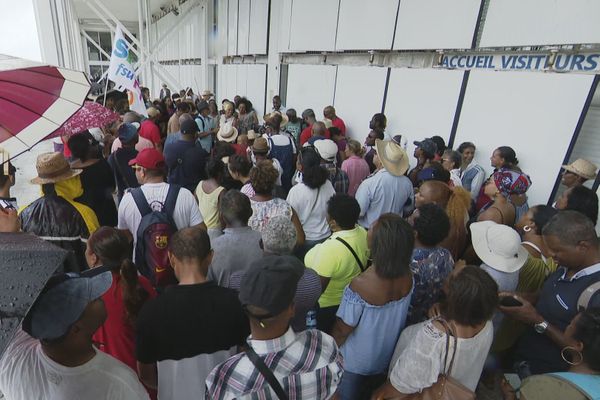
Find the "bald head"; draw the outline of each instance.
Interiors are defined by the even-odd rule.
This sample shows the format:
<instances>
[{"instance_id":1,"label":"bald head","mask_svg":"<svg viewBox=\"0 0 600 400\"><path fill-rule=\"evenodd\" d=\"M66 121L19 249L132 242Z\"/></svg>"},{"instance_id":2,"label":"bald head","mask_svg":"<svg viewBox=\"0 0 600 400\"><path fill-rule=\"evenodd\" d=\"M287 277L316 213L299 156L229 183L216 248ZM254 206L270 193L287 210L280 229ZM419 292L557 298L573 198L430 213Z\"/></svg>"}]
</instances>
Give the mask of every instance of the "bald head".
<instances>
[{"instance_id":1,"label":"bald head","mask_svg":"<svg viewBox=\"0 0 600 400\"><path fill-rule=\"evenodd\" d=\"M326 127L324 123L320 121L316 121L312 126L312 136L325 136Z\"/></svg>"}]
</instances>

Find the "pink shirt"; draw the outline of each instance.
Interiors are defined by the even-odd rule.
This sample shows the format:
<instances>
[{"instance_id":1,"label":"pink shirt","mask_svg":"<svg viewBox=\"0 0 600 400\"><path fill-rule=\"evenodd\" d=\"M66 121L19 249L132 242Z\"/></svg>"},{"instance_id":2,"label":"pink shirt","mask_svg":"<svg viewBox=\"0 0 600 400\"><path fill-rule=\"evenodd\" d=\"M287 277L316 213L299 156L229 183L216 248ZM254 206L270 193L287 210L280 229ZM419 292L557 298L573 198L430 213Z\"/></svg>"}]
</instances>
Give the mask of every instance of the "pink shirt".
<instances>
[{"instance_id":1,"label":"pink shirt","mask_svg":"<svg viewBox=\"0 0 600 400\"><path fill-rule=\"evenodd\" d=\"M138 152L146 148L155 148L154 144L149 140L140 136L138 139L138 143L136 143L135 148ZM122 147L122 144L119 138L116 138L113 142L111 148L111 153L115 152L118 149Z\"/></svg>"},{"instance_id":2,"label":"pink shirt","mask_svg":"<svg viewBox=\"0 0 600 400\"><path fill-rule=\"evenodd\" d=\"M370 174L370 170L368 164L363 158L353 155L347 159L343 161L341 168L348 176L349 180L349 184L348 195L354 196L361 182Z\"/></svg>"}]
</instances>

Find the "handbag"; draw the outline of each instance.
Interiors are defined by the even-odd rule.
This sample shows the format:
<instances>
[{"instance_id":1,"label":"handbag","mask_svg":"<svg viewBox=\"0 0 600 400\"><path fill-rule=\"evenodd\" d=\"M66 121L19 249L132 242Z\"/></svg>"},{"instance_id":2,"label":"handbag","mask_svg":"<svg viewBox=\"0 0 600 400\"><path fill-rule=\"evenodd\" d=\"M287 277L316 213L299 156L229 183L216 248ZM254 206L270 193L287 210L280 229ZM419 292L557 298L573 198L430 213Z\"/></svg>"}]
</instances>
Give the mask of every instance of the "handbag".
<instances>
[{"instance_id":1,"label":"handbag","mask_svg":"<svg viewBox=\"0 0 600 400\"><path fill-rule=\"evenodd\" d=\"M450 325L444 319L436 319L443 325L446 332L446 342L443 368L446 369L449 351L450 336L453 336L454 346L449 365L447 370L439 374L438 379L432 386L424 389L419 393L415 393L411 399L420 400L476 400L475 393L455 379L450 376L452 369L457 347L457 338Z\"/></svg>"},{"instance_id":2,"label":"handbag","mask_svg":"<svg viewBox=\"0 0 600 400\"><path fill-rule=\"evenodd\" d=\"M278 399L283 400L288 400L288 396L277 379L276 378L273 373L266 365L264 362L252 348L253 347L249 347L246 353L249 359L258 370L265 379L270 386L275 392Z\"/></svg>"}]
</instances>

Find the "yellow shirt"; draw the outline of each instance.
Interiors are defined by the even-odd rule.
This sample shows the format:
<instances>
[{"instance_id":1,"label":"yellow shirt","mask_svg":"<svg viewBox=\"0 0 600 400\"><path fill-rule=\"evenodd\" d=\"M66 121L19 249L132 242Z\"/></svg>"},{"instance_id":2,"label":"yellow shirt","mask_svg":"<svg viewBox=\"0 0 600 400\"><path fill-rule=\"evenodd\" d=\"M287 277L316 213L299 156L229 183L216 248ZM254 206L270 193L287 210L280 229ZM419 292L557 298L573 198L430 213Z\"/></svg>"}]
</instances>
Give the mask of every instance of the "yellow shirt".
<instances>
[{"instance_id":1,"label":"yellow shirt","mask_svg":"<svg viewBox=\"0 0 600 400\"><path fill-rule=\"evenodd\" d=\"M350 283L353 278L361 273L360 268L356 260L348 248L342 243L335 238L339 237L343 239L353 248L365 268L369 256L369 252L367 242L367 233L365 229L357 225L353 230L345 230L333 233L331 237L324 242L313 247L306 255L304 261L306 266L312 269L320 276L330 278L329 284L319 299L319 303L320 307L327 307L336 306L340 304L344 288Z\"/></svg>"},{"instance_id":2,"label":"yellow shirt","mask_svg":"<svg viewBox=\"0 0 600 400\"><path fill-rule=\"evenodd\" d=\"M219 194L225 189L221 185L210 193L206 193L202 188L202 180L196 188L196 194L199 204L199 209L201 214L208 229L215 228L219 228L220 226L218 207Z\"/></svg>"}]
</instances>

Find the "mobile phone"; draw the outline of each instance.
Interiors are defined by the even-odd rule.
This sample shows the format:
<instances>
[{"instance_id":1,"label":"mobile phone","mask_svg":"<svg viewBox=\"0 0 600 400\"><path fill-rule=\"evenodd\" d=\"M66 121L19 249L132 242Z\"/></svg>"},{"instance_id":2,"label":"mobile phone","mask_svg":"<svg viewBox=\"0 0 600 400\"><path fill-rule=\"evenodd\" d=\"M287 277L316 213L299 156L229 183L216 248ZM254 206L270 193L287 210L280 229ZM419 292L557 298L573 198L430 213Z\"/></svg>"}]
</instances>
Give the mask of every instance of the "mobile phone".
<instances>
[{"instance_id":1,"label":"mobile phone","mask_svg":"<svg viewBox=\"0 0 600 400\"><path fill-rule=\"evenodd\" d=\"M0 200L0 207L4 209L15 209L13 205L9 202L5 200L1 199Z\"/></svg>"},{"instance_id":2,"label":"mobile phone","mask_svg":"<svg viewBox=\"0 0 600 400\"><path fill-rule=\"evenodd\" d=\"M499 301L500 305L507 307L516 307L524 305L518 300L512 296L501 296Z\"/></svg>"}]
</instances>

